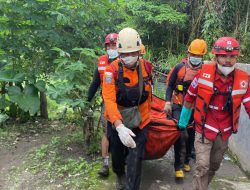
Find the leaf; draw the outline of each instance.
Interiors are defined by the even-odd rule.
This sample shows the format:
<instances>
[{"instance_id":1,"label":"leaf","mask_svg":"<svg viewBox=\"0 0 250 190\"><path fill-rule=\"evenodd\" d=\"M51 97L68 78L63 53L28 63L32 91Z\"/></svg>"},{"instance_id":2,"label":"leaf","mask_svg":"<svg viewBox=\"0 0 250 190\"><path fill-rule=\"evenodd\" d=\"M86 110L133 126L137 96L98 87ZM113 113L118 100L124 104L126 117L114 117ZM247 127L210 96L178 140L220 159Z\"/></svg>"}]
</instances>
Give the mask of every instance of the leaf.
<instances>
[{"instance_id":1,"label":"leaf","mask_svg":"<svg viewBox=\"0 0 250 190\"><path fill-rule=\"evenodd\" d=\"M16 74L12 71L8 70L3 70L5 71L0 71L0 81L7 82L21 82L23 81L25 77L24 78L25 74L24 73L20 73Z\"/></svg>"},{"instance_id":2,"label":"leaf","mask_svg":"<svg viewBox=\"0 0 250 190\"><path fill-rule=\"evenodd\" d=\"M46 90L46 84L44 80L39 80L35 83L35 87L41 92L45 92Z\"/></svg>"},{"instance_id":3,"label":"leaf","mask_svg":"<svg viewBox=\"0 0 250 190\"><path fill-rule=\"evenodd\" d=\"M7 100L4 96L1 96L0 101L0 109L4 109L12 104L11 102Z\"/></svg>"},{"instance_id":4,"label":"leaf","mask_svg":"<svg viewBox=\"0 0 250 190\"><path fill-rule=\"evenodd\" d=\"M36 88L33 85L29 84L31 85L26 85L22 93L21 89L17 86L12 86L8 88L8 94L10 98L10 101L17 104L21 109L27 112L28 110L30 114L33 115L39 111L40 106L40 102Z\"/></svg>"},{"instance_id":5,"label":"leaf","mask_svg":"<svg viewBox=\"0 0 250 190\"><path fill-rule=\"evenodd\" d=\"M4 123L9 117L7 114L4 114L0 113L0 123Z\"/></svg>"},{"instance_id":6,"label":"leaf","mask_svg":"<svg viewBox=\"0 0 250 190\"><path fill-rule=\"evenodd\" d=\"M74 48L73 51L80 51L80 53L86 56L89 56L95 58L97 57L95 53L94 49L86 48Z\"/></svg>"}]
</instances>

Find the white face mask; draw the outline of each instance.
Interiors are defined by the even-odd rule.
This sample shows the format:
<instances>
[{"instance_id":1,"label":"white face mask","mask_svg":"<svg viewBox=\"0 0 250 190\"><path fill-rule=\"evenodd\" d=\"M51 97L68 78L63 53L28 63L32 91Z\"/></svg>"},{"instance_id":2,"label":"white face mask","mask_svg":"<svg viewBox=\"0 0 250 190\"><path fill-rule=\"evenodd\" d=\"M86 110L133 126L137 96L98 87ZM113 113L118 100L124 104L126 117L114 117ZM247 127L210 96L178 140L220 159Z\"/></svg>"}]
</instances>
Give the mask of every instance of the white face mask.
<instances>
[{"instance_id":1,"label":"white face mask","mask_svg":"<svg viewBox=\"0 0 250 190\"><path fill-rule=\"evenodd\" d=\"M130 68L134 67L136 62L137 62L138 58L138 56L126 56L128 57L123 57L122 60L123 61L125 66L129 68Z\"/></svg>"},{"instance_id":2,"label":"white face mask","mask_svg":"<svg viewBox=\"0 0 250 190\"><path fill-rule=\"evenodd\" d=\"M118 57L119 54L118 53L117 49L113 50L114 49L111 49L107 50L107 52L109 59L113 59L117 57Z\"/></svg>"},{"instance_id":3,"label":"white face mask","mask_svg":"<svg viewBox=\"0 0 250 190\"><path fill-rule=\"evenodd\" d=\"M235 67L233 66L229 67L223 66L219 64L217 64L219 70L223 75L227 76L232 72L234 71Z\"/></svg>"},{"instance_id":4,"label":"white face mask","mask_svg":"<svg viewBox=\"0 0 250 190\"><path fill-rule=\"evenodd\" d=\"M202 62L202 58L200 57L196 57L190 56L189 59L190 63L194 66L197 66L201 64Z\"/></svg>"}]
</instances>

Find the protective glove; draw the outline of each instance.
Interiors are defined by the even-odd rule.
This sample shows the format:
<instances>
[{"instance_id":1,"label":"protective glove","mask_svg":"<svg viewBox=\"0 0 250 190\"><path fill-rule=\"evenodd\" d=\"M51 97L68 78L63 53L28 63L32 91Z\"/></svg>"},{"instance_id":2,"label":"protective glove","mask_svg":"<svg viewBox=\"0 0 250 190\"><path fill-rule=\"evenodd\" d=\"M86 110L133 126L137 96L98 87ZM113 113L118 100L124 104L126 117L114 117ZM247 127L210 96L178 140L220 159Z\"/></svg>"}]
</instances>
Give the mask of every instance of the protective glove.
<instances>
[{"instance_id":1,"label":"protective glove","mask_svg":"<svg viewBox=\"0 0 250 190\"><path fill-rule=\"evenodd\" d=\"M178 127L182 130L186 129L187 126L191 116L192 110L187 108L184 106L183 105L181 112L180 118L178 123Z\"/></svg>"},{"instance_id":2,"label":"protective glove","mask_svg":"<svg viewBox=\"0 0 250 190\"><path fill-rule=\"evenodd\" d=\"M172 107L170 102L166 102L164 108L164 112L169 116L173 115L172 114Z\"/></svg>"},{"instance_id":3,"label":"protective glove","mask_svg":"<svg viewBox=\"0 0 250 190\"><path fill-rule=\"evenodd\" d=\"M136 147L136 143L135 142L131 136L135 137L135 135L131 130L127 128L122 124L118 125L116 128L117 133L118 131L118 135L122 143L126 146L131 148L135 148Z\"/></svg>"}]
</instances>

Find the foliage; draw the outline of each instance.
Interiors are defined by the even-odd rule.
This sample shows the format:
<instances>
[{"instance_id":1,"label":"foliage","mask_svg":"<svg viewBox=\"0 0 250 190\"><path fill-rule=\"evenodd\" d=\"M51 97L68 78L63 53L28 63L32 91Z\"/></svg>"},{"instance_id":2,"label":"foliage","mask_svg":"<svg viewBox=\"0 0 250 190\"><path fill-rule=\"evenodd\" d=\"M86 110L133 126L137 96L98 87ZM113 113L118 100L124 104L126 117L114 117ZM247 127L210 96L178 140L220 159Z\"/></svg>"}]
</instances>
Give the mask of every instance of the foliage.
<instances>
[{"instance_id":1,"label":"foliage","mask_svg":"<svg viewBox=\"0 0 250 190\"><path fill-rule=\"evenodd\" d=\"M239 61L243 63L248 63L249 65L250 60L249 62L250 48L249 50L250 44L250 32L247 32L240 36L240 39L239 39L241 43L240 46L241 50L240 48L241 53L239 59Z\"/></svg>"},{"instance_id":2,"label":"foliage","mask_svg":"<svg viewBox=\"0 0 250 190\"><path fill-rule=\"evenodd\" d=\"M33 107L24 103L22 105L18 102L11 98L14 105L17 105L26 112L27 110L32 115L38 111L40 106L38 91L44 90L45 85L42 86L35 84L39 81L48 82L52 74L53 77L55 70L55 65L51 63L56 59L56 54L52 49L56 47L72 54L76 51L82 51L86 54L88 50L93 51L95 48L97 53L101 52L100 47L103 43L103 38L107 32L115 31L115 18L110 17L111 14L119 18L119 14L116 10L116 5L108 0L86 1L84 3L80 0L62 1L50 0L52 1L30 0L11 1L0 1L0 55L2 72L0 74L0 78L2 82L2 88L8 87L10 83L16 83L16 76L25 76L17 82L21 84L25 87L31 88L31 84L39 90L32 94L33 103ZM24 99L26 103L30 97L27 97L20 85L20 90L15 89ZM83 80L88 81L90 77L89 72L81 76ZM70 66L80 66L77 62ZM4 101L8 100L8 97L4 97ZM74 48L79 46L79 49ZM36 93L36 99L34 96Z\"/></svg>"},{"instance_id":3,"label":"foliage","mask_svg":"<svg viewBox=\"0 0 250 190\"><path fill-rule=\"evenodd\" d=\"M39 111L40 105L39 94L43 92L49 94L50 98L65 106L78 111L86 106L86 92L90 83L93 71L96 67L97 56L103 54L103 44L104 36L110 32L117 32L124 27L130 26L138 30L143 42L147 48L146 58L150 59L161 70L168 70L185 55L187 46L193 38L204 38L207 42L210 50L214 42L218 37L228 35L233 36L240 40L242 53L240 60L248 63L249 55L249 18L250 5L248 0L217 0L216 2L209 0L190 1L162 0L133 0L129 1L123 0L114 1L106 0L87 1L77 0L60 1L52 0L12 0L6 1L0 0L0 86L2 93L0 97L0 109L10 117L18 118L23 115L36 115Z\"/></svg>"},{"instance_id":4,"label":"foliage","mask_svg":"<svg viewBox=\"0 0 250 190\"><path fill-rule=\"evenodd\" d=\"M120 25L120 27L129 26L136 28L139 32L141 36L143 43L150 46L153 51L156 55L153 57L157 57L160 50L159 48L162 47L162 50L168 49L172 50L176 50L178 46L179 41L173 41L172 35L177 31L184 27L187 20L186 14L179 11L172 7L168 3L164 3L159 1L142 1L144 0L136 1L128 1L126 5L126 12L128 16L125 22Z\"/></svg>"},{"instance_id":5,"label":"foliage","mask_svg":"<svg viewBox=\"0 0 250 190\"><path fill-rule=\"evenodd\" d=\"M207 12L204 19L203 28L202 32L203 36L207 43L209 47L212 47L213 43L220 37L224 35L223 33L221 19L218 13L216 12Z\"/></svg>"},{"instance_id":6,"label":"foliage","mask_svg":"<svg viewBox=\"0 0 250 190\"><path fill-rule=\"evenodd\" d=\"M86 91L88 87L89 83L91 79L91 71L87 65L94 65L94 60L96 60L96 56L94 50L86 48L76 48L72 51L78 51L80 55L78 59L76 59L68 53L58 48L52 48L59 53L59 58L54 60L56 67L54 76L52 76L48 86L48 93L52 99L56 100L58 104L59 103L65 104L74 109L80 108L84 108L86 100L82 98L86 96Z\"/></svg>"},{"instance_id":7,"label":"foliage","mask_svg":"<svg viewBox=\"0 0 250 190\"><path fill-rule=\"evenodd\" d=\"M175 55L168 51L162 51L158 57L158 59L156 61L156 65L155 69L159 71L161 71L165 73L169 73L167 72L172 68L184 58L186 57L186 53L184 51L181 53L177 55Z\"/></svg>"}]
</instances>

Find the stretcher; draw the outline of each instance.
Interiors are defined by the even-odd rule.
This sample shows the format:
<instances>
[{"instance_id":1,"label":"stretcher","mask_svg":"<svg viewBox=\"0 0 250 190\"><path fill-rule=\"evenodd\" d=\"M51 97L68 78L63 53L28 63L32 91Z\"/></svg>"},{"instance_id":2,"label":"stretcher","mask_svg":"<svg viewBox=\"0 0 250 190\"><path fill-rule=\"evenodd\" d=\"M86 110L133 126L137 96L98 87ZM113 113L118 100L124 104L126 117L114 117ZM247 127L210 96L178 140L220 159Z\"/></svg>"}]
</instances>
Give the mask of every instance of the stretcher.
<instances>
[{"instance_id":1,"label":"stretcher","mask_svg":"<svg viewBox=\"0 0 250 190\"><path fill-rule=\"evenodd\" d=\"M148 128L147 141L145 146L145 150L144 159L147 160L157 159L163 157L166 153L179 137L180 135L180 131L178 128L177 123L175 120L167 118L165 111L164 113L165 100L161 99L153 94L152 101L152 102L150 114L150 120L151 120Z\"/></svg>"}]
</instances>

